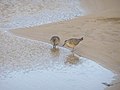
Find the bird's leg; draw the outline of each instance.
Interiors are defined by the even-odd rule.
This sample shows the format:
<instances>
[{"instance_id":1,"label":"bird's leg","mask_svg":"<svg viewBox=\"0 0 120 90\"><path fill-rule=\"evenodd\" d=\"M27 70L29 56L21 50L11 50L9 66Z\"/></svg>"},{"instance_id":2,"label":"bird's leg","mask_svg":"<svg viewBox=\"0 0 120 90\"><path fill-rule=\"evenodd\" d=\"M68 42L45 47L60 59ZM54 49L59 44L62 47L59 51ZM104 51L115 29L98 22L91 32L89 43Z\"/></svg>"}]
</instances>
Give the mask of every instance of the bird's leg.
<instances>
[{"instance_id":1,"label":"bird's leg","mask_svg":"<svg viewBox=\"0 0 120 90\"><path fill-rule=\"evenodd\" d=\"M56 47L54 44L53 46L54 50Z\"/></svg>"},{"instance_id":2,"label":"bird's leg","mask_svg":"<svg viewBox=\"0 0 120 90\"><path fill-rule=\"evenodd\" d=\"M74 48L73 47L71 52L73 53L74 52Z\"/></svg>"},{"instance_id":3,"label":"bird's leg","mask_svg":"<svg viewBox=\"0 0 120 90\"><path fill-rule=\"evenodd\" d=\"M71 53L72 51L72 56L74 56L74 49L72 49L72 50Z\"/></svg>"}]
</instances>

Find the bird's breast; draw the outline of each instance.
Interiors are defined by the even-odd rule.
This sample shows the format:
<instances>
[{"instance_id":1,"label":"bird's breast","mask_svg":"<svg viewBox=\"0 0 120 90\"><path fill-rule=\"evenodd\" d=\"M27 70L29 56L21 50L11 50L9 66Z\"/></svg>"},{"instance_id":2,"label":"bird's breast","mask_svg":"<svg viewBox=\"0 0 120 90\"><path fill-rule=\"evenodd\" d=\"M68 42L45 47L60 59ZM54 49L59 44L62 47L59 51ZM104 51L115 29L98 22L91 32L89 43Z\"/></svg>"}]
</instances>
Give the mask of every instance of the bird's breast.
<instances>
[{"instance_id":1,"label":"bird's breast","mask_svg":"<svg viewBox=\"0 0 120 90\"><path fill-rule=\"evenodd\" d=\"M71 43L66 43L67 46L71 48L75 47L75 45Z\"/></svg>"}]
</instances>

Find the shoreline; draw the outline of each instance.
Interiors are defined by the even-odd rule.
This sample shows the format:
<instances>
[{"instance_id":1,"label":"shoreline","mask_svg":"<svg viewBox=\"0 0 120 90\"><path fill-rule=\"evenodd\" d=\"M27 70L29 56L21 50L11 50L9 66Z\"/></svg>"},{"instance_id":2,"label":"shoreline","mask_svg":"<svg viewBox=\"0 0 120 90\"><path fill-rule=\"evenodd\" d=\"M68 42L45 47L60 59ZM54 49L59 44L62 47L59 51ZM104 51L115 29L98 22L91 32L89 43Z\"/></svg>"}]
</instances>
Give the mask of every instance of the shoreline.
<instances>
[{"instance_id":1,"label":"shoreline","mask_svg":"<svg viewBox=\"0 0 120 90\"><path fill-rule=\"evenodd\" d=\"M120 63L119 58L120 60L119 52L120 54L120 49L119 51L120 46L120 42L119 38L120 38L119 32L120 34L119 28L120 30L120 17L117 17L113 15L114 16L103 17L105 16L96 17L92 16L83 16L73 19L74 20L63 21L55 23L47 24L33 27L10 30L10 33L12 33L18 36L27 38L35 40L42 41L48 43L50 43L49 40L50 39L52 35L58 35L61 39L60 47L63 44L64 40L74 37L78 38L83 37L84 39L77 47L76 45L75 52L76 54L92 60L96 62L106 68L111 70L112 71L117 74L116 80L113 81L113 83L115 82L119 82L120 80L120 66L119 68ZM113 86L109 88L110 87L106 88L109 90L119 90L119 87L120 84L117 84ZM116 89L117 87L118 89Z\"/></svg>"},{"instance_id":2,"label":"shoreline","mask_svg":"<svg viewBox=\"0 0 120 90\"><path fill-rule=\"evenodd\" d=\"M25 58L27 53L28 57L30 53L29 51L33 52L32 54L37 52L38 50L37 56L42 57L38 55L42 54L43 46L39 47L40 43L37 44L37 46L33 47L30 43L31 40L36 40L41 41L47 43L50 43L50 38L54 35L60 36L61 42L59 46L60 47L61 47L66 39L73 38L79 38L83 37L84 39L83 41L78 44L75 48L75 54L89 59L97 63L103 67L107 70L108 69L115 74L113 78L111 83L115 85L108 87L105 88L108 90L119 90L120 88L120 34L120 14L119 5L120 1L118 0L112 1L114 0L93 0L95 1L87 0L89 1L82 0L80 1L76 0L72 2L68 0L64 1L65 0L59 1L61 2L55 0L49 1L49 5L47 1L42 1L36 0L39 2L33 2L28 0L23 3L22 1L18 1L14 0L16 1L2 1L1 6L1 25L0 23L1 29L1 45L0 50L1 48L2 53L0 53L2 58L1 59L2 61L7 60L6 57L8 57L8 62L9 62L11 57L9 57L11 55L16 57L15 61L19 59L19 55L23 56L23 59L28 60L30 60ZM107 75L105 79L109 76L103 72L99 76L99 70L95 69L98 72L96 76L102 77L101 75ZM16 38L12 38L12 36L23 38L25 39L21 40L20 40ZM94 80L95 79L99 80L100 79L95 77L93 76L95 75L91 74ZM54 23L43 24L43 23L47 23L45 22L52 22ZM29 52L24 54L25 49ZM74 17L75 18L69 20L70 17ZM68 48L67 49L71 50L72 49L66 47L62 49ZM54 22L55 21L53 20L57 20L60 22ZM43 48L47 48L45 44ZM22 53L17 54L17 51ZM93 82L93 86L94 85L98 88L100 88L96 86ZM11 36L11 38L9 38L9 33ZM35 61L32 59L30 58L31 61ZM35 25L39 25L40 26L33 26ZM85 15L83 16L78 16L80 15ZM25 27L23 28L18 28L20 27ZM17 28L15 29L10 29L12 28ZM47 51L49 49L44 49ZM45 56L46 57L47 56L47 52ZM41 22L43 25L40 25ZM16 54L14 54L15 52L16 49ZM2 29L4 29L3 31L2 33ZM35 60L38 61L36 58ZM5 26L6 30L4 28ZM35 44L34 41L33 44ZM36 51L33 50L36 49ZM17 55L18 57L15 56ZM114 83L119 83L117 84Z\"/></svg>"},{"instance_id":3,"label":"shoreline","mask_svg":"<svg viewBox=\"0 0 120 90\"><path fill-rule=\"evenodd\" d=\"M112 42L109 41L110 39L108 38L108 42L103 40L98 40L103 37L99 36L97 38L97 35L96 35L97 39L95 39L95 38L92 34L95 32L95 34L99 33L101 32L96 32L97 27L90 27L93 26L96 24L96 25L100 23L102 24L103 22L108 23L110 22L108 21L114 22L112 23L117 22L118 22L119 25L120 17L110 18L109 17L107 18L105 17L87 18L83 16L81 17L79 17L71 20L58 22L56 23L47 24L33 27L27 28L23 28L11 30L10 29L10 33L12 33L19 36L32 39L34 40L38 40L39 42L39 40L47 43L50 43L49 39L54 35L56 35L60 36L62 42L60 43L60 47L63 44L64 40L74 37L79 38L83 36L85 40L78 45L75 49L76 49L75 54L76 52L79 56L80 54L80 50L77 49L84 48L85 50L85 45L87 42L87 41L92 45L91 41L96 42L95 44L97 44L98 43L100 45L102 46L99 48L105 47L106 47L106 46L111 44L112 46ZM93 54L93 60L97 61L97 56L96 58ZM84 52L82 52L81 55L86 57L88 56L84 55ZM116 41L116 45L119 44L119 39L117 43ZM118 50L118 52L119 52L118 48L112 48ZM74 30L74 32L72 32L72 27ZM90 30L87 30L88 29L88 27L87 29L88 25ZM111 41L112 41L113 38L111 38ZM95 30L91 30L94 28ZM118 38L114 38L114 39L118 39ZM104 26L106 27L109 25ZM109 32L108 30L107 34ZM86 30L82 30L85 29L86 29ZM78 33L81 32L83 33ZM101 33L103 33L102 31ZM117 59L119 59L118 57ZM117 70L116 68L115 70ZM116 31L117 33L117 30ZM112 35L112 32L111 33ZM90 57L91 59L91 56Z\"/></svg>"}]
</instances>

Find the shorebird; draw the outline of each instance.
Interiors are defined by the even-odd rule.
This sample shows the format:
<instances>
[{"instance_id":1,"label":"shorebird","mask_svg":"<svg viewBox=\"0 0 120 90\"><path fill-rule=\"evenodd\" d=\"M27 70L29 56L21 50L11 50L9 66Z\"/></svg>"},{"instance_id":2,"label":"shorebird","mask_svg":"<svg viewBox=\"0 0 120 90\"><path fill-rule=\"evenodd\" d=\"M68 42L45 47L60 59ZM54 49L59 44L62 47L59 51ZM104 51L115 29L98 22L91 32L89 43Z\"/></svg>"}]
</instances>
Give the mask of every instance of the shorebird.
<instances>
[{"instance_id":1,"label":"shorebird","mask_svg":"<svg viewBox=\"0 0 120 90\"><path fill-rule=\"evenodd\" d=\"M60 42L60 38L57 36L52 36L50 40L50 41L53 46L53 48L57 48L56 47Z\"/></svg>"},{"instance_id":2,"label":"shorebird","mask_svg":"<svg viewBox=\"0 0 120 90\"><path fill-rule=\"evenodd\" d=\"M72 53L74 51L75 45L76 47L79 43L79 42L83 40L83 37L79 39L75 38L72 38L64 41L63 47L64 45L65 47L65 45L71 48L72 48Z\"/></svg>"}]
</instances>

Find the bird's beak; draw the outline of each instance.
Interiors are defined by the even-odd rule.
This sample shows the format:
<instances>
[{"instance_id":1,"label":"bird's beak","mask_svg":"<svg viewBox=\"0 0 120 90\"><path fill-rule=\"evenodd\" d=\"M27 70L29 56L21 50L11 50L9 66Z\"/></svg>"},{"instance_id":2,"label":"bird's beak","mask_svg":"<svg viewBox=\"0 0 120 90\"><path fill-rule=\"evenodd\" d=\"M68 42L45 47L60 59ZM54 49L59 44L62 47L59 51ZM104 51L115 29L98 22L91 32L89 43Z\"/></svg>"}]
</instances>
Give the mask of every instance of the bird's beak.
<instances>
[{"instance_id":1,"label":"bird's beak","mask_svg":"<svg viewBox=\"0 0 120 90\"><path fill-rule=\"evenodd\" d=\"M65 42L62 46L63 48L65 46Z\"/></svg>"}]
</instances>

